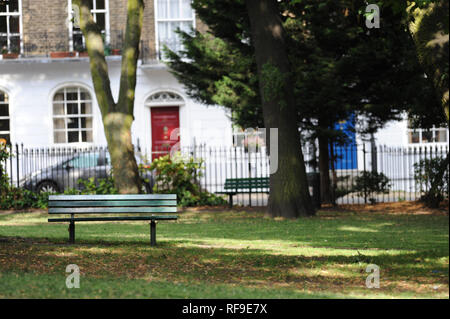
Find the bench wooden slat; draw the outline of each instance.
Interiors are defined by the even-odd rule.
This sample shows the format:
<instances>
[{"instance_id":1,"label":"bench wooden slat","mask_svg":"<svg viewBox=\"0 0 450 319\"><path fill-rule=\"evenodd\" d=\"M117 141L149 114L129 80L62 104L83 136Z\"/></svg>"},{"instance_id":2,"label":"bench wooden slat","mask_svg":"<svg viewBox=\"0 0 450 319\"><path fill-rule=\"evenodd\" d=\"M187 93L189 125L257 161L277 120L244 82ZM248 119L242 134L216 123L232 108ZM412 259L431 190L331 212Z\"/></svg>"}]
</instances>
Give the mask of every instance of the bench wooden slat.
<instances>
[{"instance_id":1,"label":"bench wooden slat","mask_svg":"<svg viewBox=\"0 0 450 319\"><path fill-rule=\"evenodd\" d=\"M245 192L246 193L250 193L248 192L243 190L245 189L238 189L237 191L234 189L230 189L229 191L225 190L226 191L216 192L214 193L218 194L231 195L235 195L240 194ZM258 193L264 194L268 194L271 192L268 190L260 190L252 189L252 191L251 193L256 194L260 194Z\"/></svg>"},{"instance_id":2,"label":"bench wooden slat","mask_svg":"<svg viewBox=\"0 0 450 319\"><path fill-rule=\"evenodd\" d=\"M138 194L134 195L49 195L49 201L67 201L74 200L72 201L89 200L129 200L176 200L176 194Z\"/></svg>"},{"instance_id":3,"label":"bench wooden slat","mask_svg":"<svg viewBox=\"0 0 450 319\"><path fill-rule=\"evenodd\" d=\"M144 207L154 206L158 207L163 206L176 206L177 204L176 200L164 200L142 201L127 201L123 200L115 201L107 200L109 201L93 201L87 200L85 201L49 201L49 207L120 207L124 206L129 207L133 207L146 206Z\"/></svg>"},{"instance_id":4,"label":"bench wooden slat","mask_svg":"<svg viewBox=\"0 0 450 319\"><path fill-rule=\"evenodd\" d=\"M267 185L269 184L268 180L267 182L261 181L244 181L240 182L231 182L225 183L229 185L233 185L250 184L256 184Z\"/></svg>"},{"instance_id":5,"label":"bench wooden slat","mask_svg":"<svg viewBox=\"0 0 450 319\"><path fill-rule=\"evenodd\" d=\"M224 187L224 189L232 189L236 190L247 189L257 189L268 188L270 187L270 183L269 178L236 178L232 179L226 179Z\"/></svg>"},{"instance_id":6,"label":"bench wooden slat","mask_svg":"<svg viewBox=\"0 0 450 319\"><path fill-rule=\"evenodd\" d=\"M242 185L225 185L224 189L231 189L236 188L240 189L240 188L244 189L249 188L269 188L269 186L267 185L259 185L255 184L247 185L249 184L246 184Z\"/></svg>"},{"instance_id":7,"label":"bench wooden slat","mask_svg":"<svg viewBox=\"0 0 450 319\"><path fill-rule=\"evenodd\" d=\"M172 216L168 215L166 216L149 216L135 217L137 216L129 217L88 217L66 218L56 218L48 219L48 222L67 222L74 221L78 222L85 221L131 221L154 220L177 220L177 216Z\"/></svg>"},{"instance_id":8,"label":"bench wooden slat","mask_svg":"<svg viewBox=\"0 0 450 319\"><path fill-rule=\"evenodd\" d=\"M229 185L255 185L269 185L269 182L261 181L244 181L240 182L227 182L224 184Z\"/></svg>"},{"instance_id":9,"label":"bench wooden slat","mask_svg":"<svg viewBox=\"0 0 450 319\"><path fill-rule=\"evenodd\" d=\"M49 214L102 214L125 213L177 213L177 207L115 207L88 207L84 208L80 207L68 208L61 208L49 208L48 210Z\"/></svg>"}]
</instances>

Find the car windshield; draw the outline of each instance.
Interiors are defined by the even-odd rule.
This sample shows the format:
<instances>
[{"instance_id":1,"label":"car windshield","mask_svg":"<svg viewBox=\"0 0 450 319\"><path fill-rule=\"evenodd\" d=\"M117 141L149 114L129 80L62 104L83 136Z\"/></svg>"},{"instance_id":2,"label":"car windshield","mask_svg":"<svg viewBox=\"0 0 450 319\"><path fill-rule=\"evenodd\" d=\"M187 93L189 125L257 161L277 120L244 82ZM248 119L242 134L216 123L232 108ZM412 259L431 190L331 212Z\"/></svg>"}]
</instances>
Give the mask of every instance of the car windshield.
<instances>
[{"instance_id":1,"label":"car windshield","mask_svg":"<svg viewBox=\"0 0 450 319\"><path fill-rule=\"evenodd\" d=\"M99 159L99 154L83 154L71 159L68 163L68 165L74 168L83 168L94 167L98 165Z\"/></svg>"},{"instance_id":2,"label":"car windshield","mask_svg":"<svg viewBox=\"0 0 450 319\"><path fill-rule=\"evenodd\" d=\"M101 152L99 153L91 153L81 154L73 158L67 162L67 166L68 165L74 168L86 168L98 166L110 165L111 161L109 152ZM136 160L138 165L144 162L144 161L140 154L136 154Z\"/></svg>"},{"instance_id":3,"label":"car windshield","mask_svg":"<svg viewBox=\"0 0 450 319\"><path fill-rule=\"evenodd\" d=\"M142 156L141 153L135 152L135 158L138 165L143 164L146 162L145 157ZM106 154L106 163L109 164L111 163L110 156L109 152L107 153Z\"/></svg>"}]
</instances>

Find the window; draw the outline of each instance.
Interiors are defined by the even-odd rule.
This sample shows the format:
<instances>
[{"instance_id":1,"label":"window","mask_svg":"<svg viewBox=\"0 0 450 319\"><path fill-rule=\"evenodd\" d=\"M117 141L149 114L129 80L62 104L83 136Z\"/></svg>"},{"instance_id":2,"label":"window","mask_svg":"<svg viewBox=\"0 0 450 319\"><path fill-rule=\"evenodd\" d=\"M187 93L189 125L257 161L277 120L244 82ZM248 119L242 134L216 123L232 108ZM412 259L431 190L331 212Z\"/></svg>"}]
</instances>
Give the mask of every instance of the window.
<instances>
[{"instance_id":1,"label":"window","mask_svg":"<svg viewBox=\"0 0 450 319\"><path fill-rule=\"evenodd\" d=\"M147 99L146 104L146 105L150 106L167 105L179 105L184 104L184 100L182 97L175 93L164 91L163 92L159 92L154 94Z\"/></svg>"},{"instance_id":2,"label":"window","mask_svg":"<svg viewBox=\"0 0 450 319\"><path fill-rule=\"evenodd\" d=\"M265 143L266 135L264 130L256 129L252 129L244 130L237 126L233 126L233 146L238 147L242 147L246 148L253 147L254 149L264 147Z\"/></svg>"},{"instance_id":3,"label":"window","mask_svg":"<svg viewBox=\"0 0 450 319\"><path fill-rule=\"evenodd\" d=\"M447 143L448 139L448 130L444 128L436 128L434 127L430 129L412 128L410 124L408 127L408 143L412 144L425 143Z\"/></svg>"},{"instance_id":4,"label":"window","mask_svg":"<svg viewBox=\"0 0 450 319\"><path fill-rule=\"evenodd\" d=\"M89 154L83 154L72 159L67 164L74 168L87 168L99 166L98 164L99 160L99 154L91 153L87 153Z\"/></svg>"},{"instance_id":5,"label":"window","mask_svg":"<svg viewBox=\"0 0 450 319\"><path fill-rule=\"evenodd\" d=\"M156 0L156 19L157 41L157 49L159 53L159 59L163 58L161 53L164 46L166 46L173 51L178 51L182 49L181 41L179 35L174 32L179 28L183 31L188 32L195 27L195 22L193 9L191 7L191 0Z\"/></svg>"},{"instance_id":6,"label":"window","mask_svg":"<svg viewBox=\"0 0 450 319\"><path fill-rule=\"evenodd\" d=\"M92 100L90 95L85 89L78 87L68 87L60 90L56 93L53 99L53 119L54 143L80 143L84 142L93 143L93 127Z\"/></svg>"},{"instance_id":7,"label":"window","mask_svg":"<svg viewBox=\"0 0 450 319\"><path fill-rule=\"evenodd\" d=\"M21 49L21 0L10 0L8 1L0 1L0 50L4 52L7 51L9 53L20 53Z\"/></svg>"},{"instance_id":8,"label":"window","mask_svg":"<svg viewBox=\"0 0 450 319\"><path fill-rule=\"evenodd\" d=\"M8 95L4 92L0 91L0 140L6 140L7 144L10 144L10 121L9 104L9 100Z\"/></svg>"},{"instance_id":9,"label":"window","mask_svg":"<svg viewBox=\"0 0 450 319\"><path fill-rule=\"evenodd\" d=\"M103 35L104 35L106 44L110 42L109 37L110 37L109 22L109 0L89 0L89 6L94 20L99 26ZM77 27L71 21L70 26L70 44L71 50L81 51L85 47L85 40L83 35L81 29ZM70 19L72 20L74 12L73 8L71 3L69 9Z\"/></svg>"}]
</instances>

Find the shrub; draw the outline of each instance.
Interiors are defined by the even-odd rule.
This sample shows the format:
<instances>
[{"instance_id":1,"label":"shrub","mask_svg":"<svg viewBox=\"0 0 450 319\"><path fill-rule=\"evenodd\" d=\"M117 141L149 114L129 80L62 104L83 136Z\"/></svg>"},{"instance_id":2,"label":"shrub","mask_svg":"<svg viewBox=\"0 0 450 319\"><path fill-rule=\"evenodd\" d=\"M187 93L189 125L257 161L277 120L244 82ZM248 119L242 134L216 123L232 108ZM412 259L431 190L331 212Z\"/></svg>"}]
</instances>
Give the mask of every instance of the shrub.
<instances>
[{"instance_id":1,"label":"shrub","mask_svg":"<svg viewBox=\"0 0 450 319\"><path fill-rule=\"evenodd\" d=\"M80 192L83 194L96 194L100 195L113 194L117 194L118 192L114 185L114 181L112 177L107 177L109 178L99 179L96 181L99 183L96 183L94 178L90 178L87 180L80 180L81 186L82 184L83 190Z\"/></svg>"},{"instance_id":2,"label":"shrub","mask_svg":"<svg viewBox=\"0 0 450 319\"><path fill-rule=\"evenodd\" d=\"M441 201L448 196L449 178L449 171L448 167L449 163L448 155L446 158L440 157L430 159L426 159L414 164L414 177L419 190L424 193L421 197L421 201L425 202L426 205L433 208L438 207Z\"/></svg>"},{"instance_id":3,"label":"shrub","mask_svg":"<svg viewBox=\"0 0 450 319\"><path fill-rule=\"evenodd\" d=\"M370 203L375 203L376 199L372 196L375 194L388 194L391 186L389 178L382 173L375 172L369 171L365 171L360 175L355 178L355 183L353 187L353 191L357 193L360 197L369 198Z\"/></svg>"},{"instance_id":4,"label":"shrub","mask_svg":"<svg viewBox=\"0 0 450 319\"><path fill-rule=\"evenodd\" d=\"M81 190L71 188L64 191L64 195L98 195L117 194L118 192L114 185L114 181L112 177L105 178L94 180L96 179L92 177L88 179L79 179L78 182L81 186Z\"/></svg>"},{"instance_id":5,"label":"shrub","mask_svg":"<svg viewBox=\"0 0 450 319\"><path fill-rule=\"evenodd\" d=\"M341 176L337 177L336 181L336 185L334 185L335 189L334 190L334 195L336 201L337 199L345 196L352 192L352 189L353 185L351 184L350 175L343 175L345 176Z\"/></svg>"},{"instance_id":6,"label":"shrub","mask_svg":"<svg viewBox=\"0 0 450 319\"><path fill-rule=\"evenodd\" d=\"M174 156L167 155L154 160L149 166L141 166L141 169L155 171L156 175L155 182L153 189L153 193L169 193L176 194L179 205L184 206L210 206L225 205L226 201L222 198L201 189L198 182L198 178L202 176L201 169L203 161L198 162L192 157L183 157L179 152Z\"/></svg>"},{"instance_id":7,"label":"shrub","mask_svg":"<svg viewBox=\"0 0 450 319\"><path fill-rule=\"evenodd\" d=\"M6 173L6 169L5 169L4 165L6 161L10 156L10 154L7 149L6 145L0 142L0 196L4 192L9 188L9 184L8 177Z\"/></svg>"},{"instance_id":8,"label":"shrub","mask_svg":"<svg viewBox=\"0 0 450 319\"><path fill-rule=\"evenodd\" d=\"M48 207L48 193L35 193L28 190L13 187L9 187L7 191L1 194L0 203L0 209L16 209L35 208L39 208L43 209Z\"/></svg>"},{"instance_id":9,"label":"shrub","mask_svg":"<svg viewBox=\"0 0 450 319\"><path fill-rule=\"evenodd\" d=\"M48 194L43 193L41 194L37 194L27 190L19 188L13 187L9 184L8 175L6 174L6 170L4 166L5 161L11 156L5 144L0 143L0 209L13 209L36 208L46 208L48 203Z\"/></svg>"}]
</instances>

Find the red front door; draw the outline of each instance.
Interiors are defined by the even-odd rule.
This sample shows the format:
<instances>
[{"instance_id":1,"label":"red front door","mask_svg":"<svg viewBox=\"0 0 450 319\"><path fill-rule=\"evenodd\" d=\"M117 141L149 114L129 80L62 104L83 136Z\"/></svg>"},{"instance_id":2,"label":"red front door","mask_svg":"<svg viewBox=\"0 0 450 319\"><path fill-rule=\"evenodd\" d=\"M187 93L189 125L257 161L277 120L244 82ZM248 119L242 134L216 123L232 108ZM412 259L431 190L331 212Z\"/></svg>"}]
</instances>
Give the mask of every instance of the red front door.
<instances>
[{"instance_id":1,"label":"red front door","mask_svg":"<svg viewBox=\"0 0 450 319\"><path fill-rule=\"evenodd\" d=\"M179 107L155 107L151 109L152 147L152 160L161 156L168 154L172 148L177 147L180 140L179 127Z\"/></svg>"}]
</instances>

